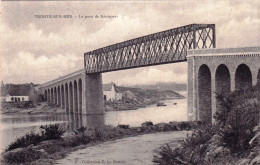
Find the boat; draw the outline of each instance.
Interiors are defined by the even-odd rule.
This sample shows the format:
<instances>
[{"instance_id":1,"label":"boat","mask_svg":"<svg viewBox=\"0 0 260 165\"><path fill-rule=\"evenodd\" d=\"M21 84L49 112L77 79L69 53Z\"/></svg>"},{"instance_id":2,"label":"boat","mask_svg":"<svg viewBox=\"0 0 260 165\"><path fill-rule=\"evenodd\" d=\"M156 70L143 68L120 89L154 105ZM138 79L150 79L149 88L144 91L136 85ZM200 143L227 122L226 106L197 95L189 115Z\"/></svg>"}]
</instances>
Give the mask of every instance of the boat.
<instances>
[{"instance_id":1,"label":"boat","mask_svg":"<svg viewBox=\"0 0 260 165\"><path fill-rule=\"evenodd\" d=\"M167 105L161 102L157 102L157 106L165 106Z\"/></svg>"}]
</instances>

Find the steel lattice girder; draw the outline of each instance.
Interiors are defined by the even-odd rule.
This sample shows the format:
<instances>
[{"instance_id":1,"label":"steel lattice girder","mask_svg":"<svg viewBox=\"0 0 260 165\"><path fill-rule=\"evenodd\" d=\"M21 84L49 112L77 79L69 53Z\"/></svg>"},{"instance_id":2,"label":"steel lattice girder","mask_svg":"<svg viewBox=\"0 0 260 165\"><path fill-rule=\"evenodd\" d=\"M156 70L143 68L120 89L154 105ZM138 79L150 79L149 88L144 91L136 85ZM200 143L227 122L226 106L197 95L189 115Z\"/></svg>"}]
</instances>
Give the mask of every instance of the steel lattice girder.
<instances>
[{"instance_id":1,"label":"steel lattice girder","mask_svg":"<svg viewBox=\"0 0 260 165\"><path fill-rule=\"evenodd\" d=\"M88 52L84 54L84 62L86 74L107 72L111 71L134 68L162 64L179 62L186 61L187 49L195 49L214 48L216 47L215 28L215 24L193 24L153 34L130 40L112 45L92 51Z\"/></svg>"}]
</instances>

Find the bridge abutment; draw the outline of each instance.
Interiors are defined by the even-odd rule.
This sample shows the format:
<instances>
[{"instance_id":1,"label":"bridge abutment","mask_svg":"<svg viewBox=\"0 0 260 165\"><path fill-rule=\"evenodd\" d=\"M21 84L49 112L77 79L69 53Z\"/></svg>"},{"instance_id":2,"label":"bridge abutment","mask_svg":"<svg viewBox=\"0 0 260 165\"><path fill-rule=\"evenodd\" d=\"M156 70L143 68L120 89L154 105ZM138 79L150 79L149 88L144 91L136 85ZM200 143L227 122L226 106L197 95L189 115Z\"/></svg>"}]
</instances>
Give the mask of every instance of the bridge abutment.
<instances>
[{"instance_id":1,"label":"bridge abutment","mask_svg":"<svg viewBox=\"0 0 260 165\"><path fill-rule=\"evenodd\" d=\"M193 121L193 120L210 121L215 122L213 117L220 107L220 105L216 97L219 94L223 95L227 95L231 91L238 89L245 89L250 86L255 85L259 82L260 77L259 73L260 67L259 63L260 59L260 48L254 47L250 48L239 48L217 49L192 50L188 52L188 57L187 55L188 63L188 120Z\"/></svg>"}]
</instances>

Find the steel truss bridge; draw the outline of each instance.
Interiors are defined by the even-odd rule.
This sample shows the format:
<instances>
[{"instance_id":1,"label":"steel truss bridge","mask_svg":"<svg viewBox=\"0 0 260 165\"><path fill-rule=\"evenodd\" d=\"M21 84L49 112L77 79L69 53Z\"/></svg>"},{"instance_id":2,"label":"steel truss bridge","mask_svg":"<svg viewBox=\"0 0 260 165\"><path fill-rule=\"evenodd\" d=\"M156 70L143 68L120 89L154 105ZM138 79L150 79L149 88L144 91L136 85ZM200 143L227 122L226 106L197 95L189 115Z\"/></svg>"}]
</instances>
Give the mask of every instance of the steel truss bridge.
<instances>
[{"instance_id":1,"label":"steel truss bridge","mask_svg":"<svg viewBox=\"0 0 260 165\"><path fill-rule=\"evenodd\" d=\"M120 70L140 67L179 62L187 61L186 57L187 55L187 50L192 49L197 49L216 48L215 24L192 24L190 25L184 26L176 28L137 38L126 41L119 43L95 50L88 52L84 54L84 63L86 74L99 73Z\"/></svg>"}]
</instances>

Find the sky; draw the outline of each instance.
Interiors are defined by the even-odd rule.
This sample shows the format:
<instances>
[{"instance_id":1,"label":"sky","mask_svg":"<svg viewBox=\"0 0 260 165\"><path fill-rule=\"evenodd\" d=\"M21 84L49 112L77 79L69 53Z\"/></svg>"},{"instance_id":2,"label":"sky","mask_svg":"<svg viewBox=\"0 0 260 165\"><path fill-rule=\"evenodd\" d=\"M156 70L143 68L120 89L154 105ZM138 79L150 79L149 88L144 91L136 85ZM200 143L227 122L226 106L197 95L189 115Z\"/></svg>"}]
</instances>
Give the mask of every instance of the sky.
<instances>
[{"instance_id":1,"label":"sky","mask_svg":"<svg viewBox=\"0 0 260 165\"><path fill-rule=\"evenodd\" d=\"M37 84L46 82L56 78L83 68L83 57L84 53L92 50L134 38L194 23L212 24L216 24L216 38L217 48L236 47L251 47L260 45L260 0L242 1L215 1L197 0L191 1L186 1L126 1L122 2L118 1L111 2L105 1L92 1L88 2L78 1L47 1L43 2L39 1L35 2L25 1L1 2L0 29L1 37L0 41L1 69L1 79L6 83L28 83L32 82ZM187 83L187 62L169 64L128 70L105 73L103 74L103 83L114 82L120 85L129 85L154 84L157 82L166 82ZM72 15L72 18L36 18L35 15ZM84 16L107 15L115 16L118 18L84 18Z\"/></svg>"}]
</instances>

